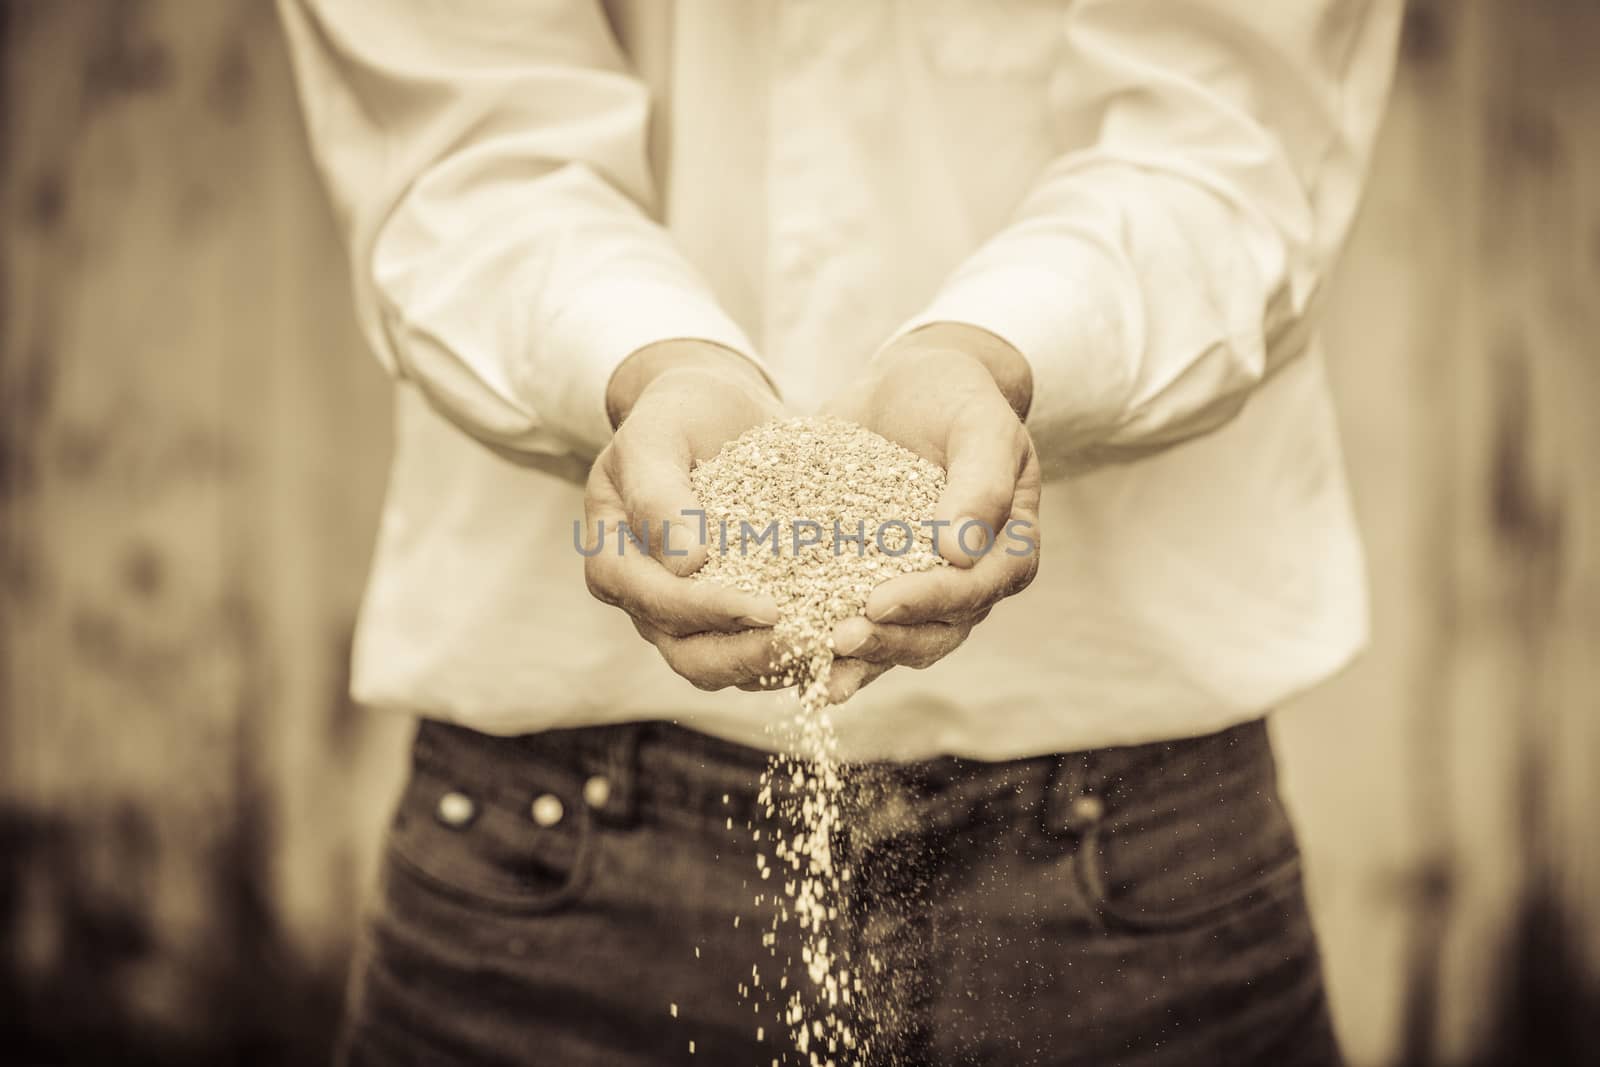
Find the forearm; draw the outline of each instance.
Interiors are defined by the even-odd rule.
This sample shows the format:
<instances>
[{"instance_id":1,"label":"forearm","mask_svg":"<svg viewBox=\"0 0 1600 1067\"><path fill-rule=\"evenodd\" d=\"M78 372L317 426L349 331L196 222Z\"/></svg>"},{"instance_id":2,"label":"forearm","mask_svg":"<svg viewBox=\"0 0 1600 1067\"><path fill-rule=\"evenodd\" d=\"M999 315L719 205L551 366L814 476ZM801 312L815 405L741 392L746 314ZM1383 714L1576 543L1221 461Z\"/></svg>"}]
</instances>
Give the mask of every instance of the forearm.
<instances>
[{"instance_id":1,"label":"forearm","mask_svg":"<svg viewBox=\"0 0 1600 1067\"><path fill-rule=\"evenodd\" d=\"M1032 372L1028 424L1049 469L1062 473L1171 446L1224 425L1277 366L1303 352L1316 297L1353 217L1391 73L1399 10L1398 0L1306 0L1269 6L1240 0L1166 0L1137 18L1139 4L1083 0L1067 14L1070 75L1079 86L1063 124L1100 131L1096 143L1064 153L1042 172L1010 223L959 265L929 305L905 329L949 321L988 331L1024 357Z\"/></svg>"},{"instance_id":2,"label":"forearm","mask_svg":"<svg viewBox=\"0 0 1600 1067\"><path fill-rule=\"evenodd\" d=\"M326 0L279 0L314 152L347 239L359 320L373 351L392 374L415 385L435 408L468 434L505 453L597 454L613 432L606 392L613 374L632 353L669 339L693 338L749 354L751 345L652 213L654 192L645 146L649 101L593 0L542 0L532 18L506 21L502 4L468 0L448 5L403 5L396 11Z\"/></svg>"}]
</instances>

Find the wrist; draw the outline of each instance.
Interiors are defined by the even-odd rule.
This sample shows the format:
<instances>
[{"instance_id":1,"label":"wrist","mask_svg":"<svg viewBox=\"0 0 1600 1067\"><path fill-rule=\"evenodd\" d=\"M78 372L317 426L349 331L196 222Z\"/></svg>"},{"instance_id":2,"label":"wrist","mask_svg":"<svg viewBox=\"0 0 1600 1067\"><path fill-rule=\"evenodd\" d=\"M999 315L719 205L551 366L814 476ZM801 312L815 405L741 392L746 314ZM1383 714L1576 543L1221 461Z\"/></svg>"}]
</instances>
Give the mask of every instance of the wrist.
<instances>
[{"instance_id":1,"label":"wrist","mask_svg":"<svg viewBox=\"0 0 1600 1067\"><path fill-rule=\"evenodd\" d=\"M620 425L646 390L655 382L670 373L687 371L711 374L775 398L776 392L762 370L749 359L734 350L712 342L687 339L660 341L643 347L627 357L613 373L606 389L606 409L613 429Z\"/></svg>"},{"instance_id":2,"label":"wrist","mask_svg":"<svg viewBox=\"0 0 1600 1067\"><path fill-rule=\"evenodd\" d=\"M1031 366L1018 350L1000 337L978 327L956 322L936 322L919 327L898 339L879 358L894 359L910 353L951 352L967 357L982 366L1019 419L1025 419L1032 401L1033 383Z\"/></svg>"}]
</instances>

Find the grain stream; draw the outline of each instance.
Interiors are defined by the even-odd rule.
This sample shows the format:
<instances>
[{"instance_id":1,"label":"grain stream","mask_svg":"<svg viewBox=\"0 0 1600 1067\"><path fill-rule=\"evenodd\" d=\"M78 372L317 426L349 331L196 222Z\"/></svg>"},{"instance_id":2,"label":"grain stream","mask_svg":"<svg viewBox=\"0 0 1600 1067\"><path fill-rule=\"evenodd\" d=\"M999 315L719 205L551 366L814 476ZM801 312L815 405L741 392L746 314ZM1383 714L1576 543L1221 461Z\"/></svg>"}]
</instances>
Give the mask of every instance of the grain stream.
<instances>
[{"instance_id":1,"label":"grain stream","mask_svg":"<svg viewBox=\"0 0 1600 1067\"><path fill-rule=\"evenodd\" d=\"M945 484L945 471L914 453L853 423L827 416L780 420L750 430L691 472L691 484L704 510L710 557L695 578L772 596L780 609L773 636L777 653L766 686L795 689L791 711L777 726L776 753L761 777L758 800L766 821L749 828L757 844L755 905L774 904L772 924L762 935L762 948L779 978L764 978L759 960L737 990L760 1013L765 1006L777 1012L790 1043L772 1062L827 1067L873 1064L875 1035L893 1028L889 1005L873 998L882 961L852 953L850 931L841 927L853 872L837 844L851 816L846 787L850 769L842 762L827 687L835 659L830 634L837 623L862 613L873 588L891 578L944 565L924 521L932 516ZM791 985L788 975L797 956L804 979Z\"/></svg>"}]
</instances>

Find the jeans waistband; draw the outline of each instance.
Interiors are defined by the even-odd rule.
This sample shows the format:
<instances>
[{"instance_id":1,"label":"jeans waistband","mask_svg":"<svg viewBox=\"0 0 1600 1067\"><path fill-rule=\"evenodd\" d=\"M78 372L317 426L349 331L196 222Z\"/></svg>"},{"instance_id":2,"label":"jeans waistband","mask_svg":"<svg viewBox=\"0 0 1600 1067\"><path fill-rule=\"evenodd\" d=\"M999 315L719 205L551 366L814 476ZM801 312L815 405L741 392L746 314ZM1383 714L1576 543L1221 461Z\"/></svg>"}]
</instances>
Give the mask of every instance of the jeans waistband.
<instances>
[{"instance_id":1,"label":"jeans waistband","mask_svg":"<svg viewBox=\"0 0 1600 1067\"><path fill-rule=\"evenodd\" d=\"M861 764L849 778L864 835L896 832L896 822L911 816L921 831L1036 810L1043 831L1076 834L1113 811L1143 810L1156 814L1201 801L1233 772L1272 767L1265 723L1257 718L1206 736L996 762L947 757L918 762ZM566 802L586 804L598 817L624 823L650 812L670 811L715 820L751 821L761 817L758 791L769 753L664 722L634 723L552 730L512 737L493 736L434 720L422 720L413 753L416 764L465 783L476 782L504 793L555 792Z\"/></svg>"}]
</instances>

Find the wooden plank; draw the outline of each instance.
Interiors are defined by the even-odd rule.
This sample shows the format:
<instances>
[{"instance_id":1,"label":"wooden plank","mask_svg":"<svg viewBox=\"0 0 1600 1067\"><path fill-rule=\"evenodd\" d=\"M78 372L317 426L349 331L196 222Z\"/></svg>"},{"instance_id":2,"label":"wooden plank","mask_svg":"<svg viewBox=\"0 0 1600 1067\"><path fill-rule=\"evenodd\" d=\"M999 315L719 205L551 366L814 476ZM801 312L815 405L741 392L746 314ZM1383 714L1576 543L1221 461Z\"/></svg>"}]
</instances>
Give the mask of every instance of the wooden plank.
<instances>
[{"instance_id":1,"label":"wooden plank","mask_svg":"<svg viewBox=\"0 0 1600 1067\"><path fill-rule=\"evenodd\" d=\"M1438 965L1430 960L1455 866L1454 822L1445 806L1450 770L1436 743L1448 727L1448 704L1441 688L1447 673L1451 586L1435 547L1449 539L1454 481L1445 474L1454 411L1439 397L1461 339L1459 266L1470 249L1471 193L1457 180L1471 155L1471 118L1459 91L1475 59L1462 4L1414 4L1405 23L1399 69L1362 213L1332 284L1326 326L1330 379L1337 399L1354 496L1370 563L1373 644L1351 670L1292 705L1275 723L1288 799L1302 826L1313 906L1323 940L1335 1016L1351 1063L1393 1063L1402 1044L1417 1058L1418 1042L1406 1033L1420 1019L1431 1039Z\"/></svg>"},{"instance_id":2,"label":"wooden plank","mask_svg":"<svg viewBox=\"0 0 1600 1067\"><path fill-rule=\"evenodd\" d=\"M35 850L12 860L28 888L9 923L27 933L23 978L62 1028L120 1025L181 1040L322 1040L353 930L358 900L395 774L403 723L356 713L343 693L348 634L374 525L387 445L388 389L357 340L327 210L310 174L271 7L247 0L202 5L167 3L12 4L6 7L3 338L6 600L0 799L18 832Z\"/></svg>"},{"instance_id":3,"label":"wooden plank","mask_svg":"<svg viewBox=\"0 0 1600 1067\"><path fill-rule=\"evenodd\" d=\"M1592 414L1600 389L1600 270L1600 76L1591 59L1600 34L1600 8L1542 0L1525 6L1480 5L1485 38L1493 41L1472 105L1482 124L1481 189L1484 204L1474 305L1480 355L1466 408L1479 422L1457 440L1458 472L1474 522L1457 558L1468 647L1502 671L1500 715L1515 724L1512 744L1478 757L1478 766L1499 760L1512 768L1512 790L1500 801L1514 833L1484 842L1486 860L1523 874L1514 909L1483 924L1483 936L1459 946L1463 968L1475 961L1495 1006L1475 1041L1447 1047L1448 1053L1488 1047L1488 1057L1575 1064L1593 1056L1587 1023L1600 1004L1600 858L1591 819L1600 806L1594 771L1600 751L1600 683L1596 521L1600 514L1600 423Z\"/></svg>"},{"instance_id":4,"label":"wooden plank","mask_svg":"<svg viewBox=\"0 0 1600 1067\"><path fill-rule=\"evenodd\" d=\"M1600 10L1556 1L1523 5L1438 0L1411 5L1399 81L1364 220L1341 272L1332 318L1333 375L1375 581L1375 646L1363 662L1279 724L1292 796L1305 824L1336 1006L1354 1062L1579 1062L1584 1051L1575 1029L1596 1007L1598 871L1591 815L1597 808L1595 511L1600 438L1589 408L1600 393L1596 272L1600 79L1588 59Z\"/></svg>"}]
</instances>

